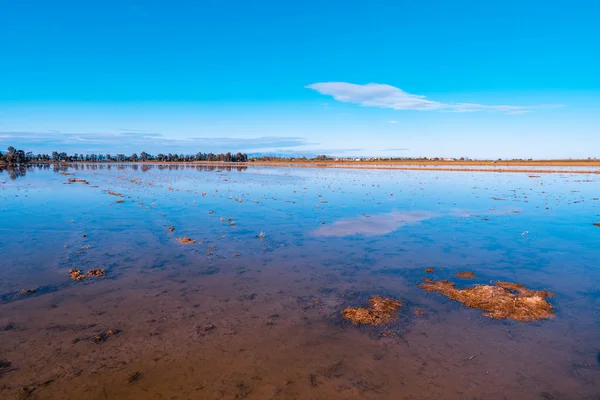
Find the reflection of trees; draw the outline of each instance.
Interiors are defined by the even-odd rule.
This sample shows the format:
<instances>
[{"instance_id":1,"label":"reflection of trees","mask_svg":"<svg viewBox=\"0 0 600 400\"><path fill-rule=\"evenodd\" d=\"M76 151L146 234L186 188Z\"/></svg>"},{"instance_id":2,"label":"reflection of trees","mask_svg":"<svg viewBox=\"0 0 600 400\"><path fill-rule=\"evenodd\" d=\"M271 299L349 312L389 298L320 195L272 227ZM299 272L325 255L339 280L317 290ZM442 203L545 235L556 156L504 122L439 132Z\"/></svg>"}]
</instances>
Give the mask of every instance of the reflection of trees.
<instances>
[{"instance_id":1,"label":"reflection of trees","mask_svg":"<svg viewBox=\"0 0 600 400\"><path fill-rule=\"evenodd\" d=\"M52 164L52 168L54 173L67 172L71 166L64 164ZM75 168L77 172L77 170L80 168Z\"/></svg>"},{"instance_id":2,"label":"reflection of trees","mask_svg":"<svg viewBox=\"0 0 600 400\"><path fill-rule=\"evenodd\" d=\"M11 180L15 180L18 178L25 176L27 171L27 167L23 165L13 165L15 166L9 165L11 166L0 166L0 174L2 174L6 171L8 175Z\"/></svg>"},{"instance_id":3,"label":"reflection of trees","mask_svg":"<svg viewBox=\"0 0 600 400\"><path fill-rule=\"evenodd\" d=\"M75 163L69 164L63 164L57 163L55 164L32 164L10 165L0 165L0 174L6 172L11 180L25 176L27 172L35 169L40 170L52 170L55 174L63 173L84 171L111 170L115 168L121 171L129 170L145 172L156 169L160 171L166 170L169 171L177 171L194 170L198 172L245 171L248 167L246 166L226 166L183 164L86 164L79 164Z\"/></svg>"},{"instance_id":4,"label":"reflection of trees","mask_svg":"<svg viewBox=\"0 0 600 400\"><path fill-rule=\"evenodd\" d=\"M207 165L199 164L201 165L191 164L154 164L156 165L151 165L152 167L156 166L160 170L169 170L167 171L175 170L179 170L194 169L200 172L208 172L217 171L215 172L224 171L234 171L232 170L240 171L244 171L249 167L245 166L241 166Z\"/></svg>"}]
</instances>

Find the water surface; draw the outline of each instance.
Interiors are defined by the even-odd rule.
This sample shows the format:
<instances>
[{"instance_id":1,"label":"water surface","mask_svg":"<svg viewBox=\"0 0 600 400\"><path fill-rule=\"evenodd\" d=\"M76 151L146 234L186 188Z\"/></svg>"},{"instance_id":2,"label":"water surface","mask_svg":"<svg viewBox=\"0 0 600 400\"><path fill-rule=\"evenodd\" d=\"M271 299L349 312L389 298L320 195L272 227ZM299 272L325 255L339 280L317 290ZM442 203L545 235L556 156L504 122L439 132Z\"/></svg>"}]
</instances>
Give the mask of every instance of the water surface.
<instances>
[{"instance_id":1,"label":"water surface","mask_svg":"<svg viewBox=\"0 0 600 400\"><path fill-rule=\"evenodd\" d=\"M534 176L517 173L360 170L166 165L77 165L63 168L50 167L0 173L0 397L10 399L239 399L598 399L600 392L600 227L600 176L565 173ZM553 292L554 319L532 323L493 320L435 293L424 293L417 285L424 277L454 280L460 287L493 281L510 281ZM354 326L340 316L345 307L365 304L372 295L389 296L404 302L397 322L384 327ZM68 277L69 269L106 269L107 278L73 281ZM478 279L467 281L454 278L454 272L472 270ZM99 343L93 336L113 328L120 332ZM183 246L174 239L186 235L197 243ZM34 294L20 295L22 289L37 289ZM86 180L89 184L67 181L71 178ZM435 274L425 274L424 268L435 268Z\"/></svg>"}]
</instances>

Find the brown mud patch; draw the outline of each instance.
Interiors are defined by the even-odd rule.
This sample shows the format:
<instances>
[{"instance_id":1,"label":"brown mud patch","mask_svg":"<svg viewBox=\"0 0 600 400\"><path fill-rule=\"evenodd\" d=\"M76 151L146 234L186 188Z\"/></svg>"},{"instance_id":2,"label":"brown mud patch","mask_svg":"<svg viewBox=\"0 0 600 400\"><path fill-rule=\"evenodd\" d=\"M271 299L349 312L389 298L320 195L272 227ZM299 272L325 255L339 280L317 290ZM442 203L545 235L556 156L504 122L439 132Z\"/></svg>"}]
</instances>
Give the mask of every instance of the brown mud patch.
<instances>
[{"instance_id":1,"label":"brown mud patch","mask_svg":"<svg viewBox=\"0 0 600 400\"><path fill-rule=\"evenodd\" d=\"M596 222L598 223L594 223L593 225L599 227L600 227L600 222Z\"/></svg>"},{"instance_id":2,"label":"brown mud patch","mask_svg":"<svg viewBox=\"0 0 600 400\"><path fill-rule=\"evenodd\" d=\"M83 280L87 278L100 277L105 277L106 275L105 270L103 269L93 269L89 271L86 273L82 273L81 270L77 269L70 269L69 274L69 276L73 279L77 281Z\"/></svg>"},{"instance_id":3,"label":"brown mud patch","mask_svg":"<svg viewBox=\"0 0 600 400\"><path fill-rule=\"evenodd\" d=\"M428 273L434 273L435 271L435 269L433 268L425 268L425 272Z\"/></svg>"},{"instance_id":4,"label":"brown mud patch","mask_svg":"<svg viewBox=\"0 0 600 400\"><path fill-rule=\"evenodd\" d=\"M9 372L13 369L11 369L12 362L8 361L9 360L0 359L0 378L5 372Z\"/></svg>"},{"instance_id":5,"label":"brown mud patch","mask_svg":"<svg viewBox=\"0 0 600 400\"><path fill-rule=\"evenodd\" d=\"M380 296L373 296L369 301L369 307L347 307L341 312L343 317L356 325L360 324L381 325L390 323L397 319L397 312L403 304L403 302L393 299Z\"/></svg>"},{"instance_id":6,"label":"brown mud patch","mask_svg":"<svg viewBox=\"0 0 600 400\"><path fill-rule=\"evenodd\" d=\"M196 243L196 240L194 240L188 237L183 237L179 238L176 238L177 241L182 244L186 245L190 245Z\"/></svg>"},{"instance_id":7,"label":"brown mud patch","mask_svg":"<svg viewBox=\"0 0 600 400\"><path fill-rule=\"evenodd\" d=\"M108 194L111 195L120 197L121 195L121 194L117 192L109 191Z\"/></svg>"},{"instance_id":8,"label":"brown mud patch","mask_svg":"<svg viewBox=\"0 0 600 400\"><path fill-rule=\"evenodd\" d=\"M466 279L475 279L476 277L474 273L470 271L460 271L462 272L457 272L455 275L456 277Z\"/></svg>"},{"instance_id":9,"label":"brown mud patch","mask_svg":"<svg viewBox=\"0 0 600 400\"><path fill-rule=\"evenodd\" d=\"M495 282L495 285L477 285L473 287L464 289L457 289L453 283L447 280L435 281L427 279L419 286L426 291L439 293L468 307L480 309L486 311L485 316L499 320L508 318L526 322L550 318L553 314L554 309L546 299L555 295L549 292L531 290L520 284L505 282Z\"/></svg>"}]
</instances>

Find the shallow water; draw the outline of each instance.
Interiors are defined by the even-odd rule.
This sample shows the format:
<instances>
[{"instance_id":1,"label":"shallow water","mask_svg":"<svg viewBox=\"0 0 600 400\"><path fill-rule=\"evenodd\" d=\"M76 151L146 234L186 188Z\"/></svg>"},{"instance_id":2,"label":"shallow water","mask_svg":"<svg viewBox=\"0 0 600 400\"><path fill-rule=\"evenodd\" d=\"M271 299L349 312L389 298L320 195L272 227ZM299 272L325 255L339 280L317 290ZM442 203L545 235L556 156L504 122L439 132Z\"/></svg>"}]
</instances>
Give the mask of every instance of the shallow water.
<instances>
[{"instance_id":1,"label":"shallow water","mask_svg":"<svg viewBox=\"0 0 600 400\"><path fill-rule=\"evenodd\" d=\"M385 163L379 164L375 162L366 164L347 162L343 163L323 164L330 168L343 168L372 169L407 169L411 170L418 169L422 169L445 170L443 169L460 170L490 170L488 171L501 170L508 171L512 170L523 171L523 170L544 172L553 171L569 171L585 173L600 173L600 167L592 163L588 166L562 166L518 165L505 165L501 164L495 165L479 165L475 164L469 165L468 163L457 161L456 164L452 163L448 164L415 164ZM311 165L319 165L318 163ZM303 164L296 164L300 166Z\"/></svg>"},{"instance_id":2,"label":"shallow water","mask_svg":"<svg viewBox=\"0 0 600 400\"><path fill-rule=\"evenodd\" d=\"M0 398L15 399L400 399L599 399L600 393L600 227L600 175L542 174L451 172L242 167L236 168L171 165L81 165L64 168L32 168L18 175L0 172ZM555 318L533 323L494 320L435 293L426 293L417 286L423 277L453 280L459 287L501 280L554 292ZM344 307L363 305L376 294L404 301L397 322L384 326L354 326L340 316ZM106 270L106 278L73 281L68 277L70 268ZM114 328L120 332L97 344L92 336ZM474 271L475 280L457 279L454 272ZM185 235L198 242L184 246L174 239ZM21 289L37 289L34 294L20 295ZM70 177L90 182L67 184ZM416 315L415 308L422 308L426 315Z\"/></svg>"}]
</instances>

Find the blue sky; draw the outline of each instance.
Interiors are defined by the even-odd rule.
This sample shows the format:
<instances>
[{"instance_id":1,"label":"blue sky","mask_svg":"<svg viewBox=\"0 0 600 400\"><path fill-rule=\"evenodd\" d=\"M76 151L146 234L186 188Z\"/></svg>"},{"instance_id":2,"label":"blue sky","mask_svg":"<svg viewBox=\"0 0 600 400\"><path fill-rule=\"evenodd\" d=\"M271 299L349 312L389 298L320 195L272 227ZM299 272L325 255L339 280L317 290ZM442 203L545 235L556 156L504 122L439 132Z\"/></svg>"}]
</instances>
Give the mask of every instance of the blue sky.
<instances>
[{"instance_id":1,"label":"blue sky","mask_svg":"<svg viewBox=\"0 0 600 400\"><path fill-rule=\"evenodd\" d=\"M179 1L129 0L93 2L78 1L0 0L0 149L11 145L36 151L61 150L83 152L235 151L380 156L430 156L491 158L532 157L537 158L600 157L600 26L597 22L600 5L592 1L355 1L235 1L227 0Z\"/></svg>"}]
</instances>

